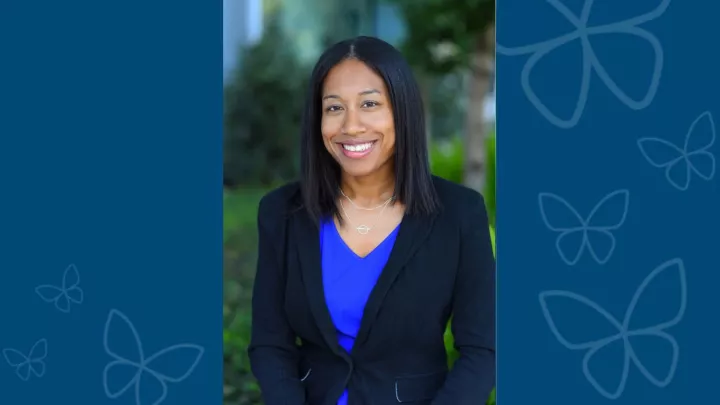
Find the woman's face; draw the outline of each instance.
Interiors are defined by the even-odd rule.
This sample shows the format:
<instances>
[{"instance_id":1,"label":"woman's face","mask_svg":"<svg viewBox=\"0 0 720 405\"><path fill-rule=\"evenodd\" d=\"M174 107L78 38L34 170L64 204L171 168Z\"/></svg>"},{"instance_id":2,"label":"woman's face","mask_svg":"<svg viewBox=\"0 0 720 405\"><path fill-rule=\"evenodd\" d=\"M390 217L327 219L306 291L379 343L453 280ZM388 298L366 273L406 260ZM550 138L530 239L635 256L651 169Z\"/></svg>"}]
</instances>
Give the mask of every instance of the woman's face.
<instances>
[{"instance_id":1,"label":"woman's face","mask_svg":"<svg viewBox=\"0 0 720 405\"><path fill-rule=\"evenodd\" d=\"M329 73L323 85L321 131L326 148L339 164L345 173L351 176L365 176L375 173L392 161L395 143L395 134L392 110L384 80L363 63L355 59L348 59L335 66Z\"/></svg>"}]
</instances>

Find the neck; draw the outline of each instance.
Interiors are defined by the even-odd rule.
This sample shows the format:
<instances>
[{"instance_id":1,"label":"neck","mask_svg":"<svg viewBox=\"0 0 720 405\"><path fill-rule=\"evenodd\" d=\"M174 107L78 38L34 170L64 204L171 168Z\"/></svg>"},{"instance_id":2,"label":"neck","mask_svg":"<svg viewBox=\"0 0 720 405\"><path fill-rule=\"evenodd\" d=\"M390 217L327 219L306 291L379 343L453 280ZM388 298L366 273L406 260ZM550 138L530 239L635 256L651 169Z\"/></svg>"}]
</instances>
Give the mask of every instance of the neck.
<instances>
[{"instance_id":1,"label":"neck","mask_svg":"<svg viewBox=\"0 0 720 405\"><path fill-rule=\"evenodd\" d=\"M353 177L343 174L341 181L341 187L343 192L359 206L368 207L384 203L388 199L393 196L394 192L395 182L394 174L390 171L382 173L374 173L367 176L357 177Z\"/></svg>"}]
</instances>

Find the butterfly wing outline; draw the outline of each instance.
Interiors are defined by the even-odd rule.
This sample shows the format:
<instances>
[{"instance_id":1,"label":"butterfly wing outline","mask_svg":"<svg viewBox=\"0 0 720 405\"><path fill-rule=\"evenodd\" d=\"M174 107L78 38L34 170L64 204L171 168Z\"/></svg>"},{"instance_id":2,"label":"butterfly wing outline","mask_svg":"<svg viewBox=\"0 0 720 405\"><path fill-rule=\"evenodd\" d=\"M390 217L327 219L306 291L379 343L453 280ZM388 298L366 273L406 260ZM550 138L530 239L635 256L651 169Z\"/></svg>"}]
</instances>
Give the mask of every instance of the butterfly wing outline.
<instances>
[{"instance_id":1,"label":"butterfly wing outline","mask_svg":"<svg viewBox=\"0 0 720 405\"><path fill-rule=\"evenodd\" d=\"M679 190L684 191L689 187L689 176L686 174L689 169L684 151L670 142L663 139L651 137L639 138L637 142L639 149L645 158L653 167L665 169L665 174L666 178L671 185ZM679 173L682 177L678 179L678 175L673 173Z\"/></svg>"},{"instance_id":2,"label":"butterfly wing outline","mask_svg":"<svg viewBox=\"0 0 720 405\"><path fill-rule=\"evenodd\" d=\"M561 197L550 193L540 193L539 202L542 218L545 224L549 229L560 233L556 241L556 247L561 258L567 265L576 265L586 248L597 263L602 265L608 261L615 249L616 241L612 231L616 230L622 226L626 219L629 207L629 191L622 189L611 192L599 201L585 220L570 203ZM555 203L562 207L564 211L571 213L577 225L568 226L559 224L550 216L548 207L550 203ZM616 200L621 200L620 209L610 213L606 223L598 223L597 213L609 205ZM593 239L597 240L602 237L608 241L609 248L603 253L599 252L599 248L592 243Z\"/></svg>"},{"instance_id":3,"label":"butterfly wing outline","mask_svg":"<svg viewBox=\"0 0 720 405\"><path fill-rule=\"evenodd\" d=\"M570 117L564 118L552 111L541 99L535 91L531 81L531 76L535 68L542 59L557 48L565 43L564 42L551 47L544 47L532 54L528 59L521 72L521 85L525 94L530 102L549 122L562 129L568 129L577 125L584 111L587 102L591 79L592 65L589 53L583 48L581 59L582 67L580 86L576 101ZM569 42L575 38L568 40Z\"/></svg>"},{"instance_id":4,"label":"butterfly wing outline","mask_svg":"<svg viewBox=\"0 0 720 405\"><path fill-rule=\"evenodd\" d=\"M624 34L636 37L645 41L651 48L654 56L651 79L643 96L639 99L633 99L614 81L593 50L589 41L582 42L587 48L584 53L588 54L592 68L600 79L613 94L616 98L628 107L634 110L640 110L649 106L655 98L658 89L664 63L664 53L661 45L658 39L653 34L646 30L633 25L621 24L614 24L611 26L604 26L588 29L589 35L611 34Z\"/></svg>"},{"instance_id":5,"label":"butterfly wing outline","mask_svg":"<svg viewBox=\"0 0 720 405\"><path fill-rule=\"evenodd\" d=\"M660 17L669 6L670 0L664 0L654 9L647 13L617 22L594 27L586 27L594 0L585 0L581 16L576 16L559 0L548 0L547 3L558 11L572 24L577 28L575 31L549 40L513 48L496 44L497 53L510 56L530 54L521 72L521 85L532 105L552 124L560 128L567 129L576 126L584 111L587 101L591 75L594 69L601 80L618 99L630 108L637 110L647 107L653 100L658 90L663 64L663 50L657 38L649 32L638 27L638 25ZM652 48L655 56L650 84L644 96L639 100L634 100L627 95L610 76L595 54L587 36L610 33L631 35L645 40ZM580 39L582 47L582 73L579 93L573 113L569 118L565 119L552 112L534 91L530 79L531 72L541 59L559 47L576 39Z\"/></svg>"},{"instance_id":6,"label":"butterfly wing outline","mask_svg":"<svg viewBox=\"0 0 720 405\"><path fill-rule=\"evenodd\" d=\"M142 405L142 396L143 398L141 387L144 387L142 376L145 375L152 377L148 382L151 381L160 386L160 393L156 395L150 405L158 405L162 403L166 399L167 395L167 383L158 374L147 368L143 367L137 378L137 382L135 384L135 397L136 405Z\"/></svg>"},{"instance_id":7,"label":"butterfly wing outline","mask_svg":"<svg viewBox=\"0 0 720 405\"><path fill-rule=\"evenodd\" d=\"M39 295L42 300L48 303L56 303L57 301L64 293L63 289L52 285L40 285L35 288L36 293Z\"/></svg>"},{"instance_id":8,"label":"butterfly wing outline","mask_svg":"<svg viewBox=\"0 0 720 405\"><path fill-rule=\"evenodd\" d=\"M83 301L84 295L83 290L79 287L80 281L80 276L78 271L75 265L71 263L71 265L67 267L63 275L63 290L65 291L66 297L69 301L80 305Z\"/></svg>"},{"instance_id":9,"label":"butterfly wing outline","mask_svg":"<svg viewBox=\"0 0 720 405\"><path fill-rule=\"evenodd\" d=\"M620 339L625 339L621 323L599 305L586 297L569 291L552 290L543 292L539 296L542 311L552 333L561 345L572 351L588 350L583 357L582 366L583 372L589 383L602 395L609 399L615 399L622 395L625 388L629 372L629 356L626 349L622 359L622 368L619 383L614 389L609 389L603 386L594 375L589 366L592 359L605 348ZM600 315L599 319L611 325L616 333L598 339L580 342L571 342L560 329L548 306L548 301L562 299L569 303L592 309L596 313Z\"/></svg>"},{"instance_id":10,"label":"butterfly wing outline","mask_svg":"<svg viewBox=\"0 0 720 405\"><path fill-rule=\"evenodd\" d=\"M556 242L556 248L562 260L567 264L572 266L577 263L582 254L587 242L585 231L586 227L585 221L582 217L572 205L560 196L550 193L540 193L538 198L542 220L551 231L559 232ZM573 220L576 224L568 226L560 223L549 215L549 204L558 204L563 210L572 214Z\"/></svg>"},{"instance_id":11,"label":"butterfly wing outline","mask_svg":"<svg viewBox=\"0 0 720 405\"><path fill-rule=\"evenodd\" d=\"M647 161L656 168L665 168L665 175L670 184L681 191L687 190L690 184L692 171L704 180L710 180L714 177L716 166L715 157L709 150L714 144L716 137L716 130L714 121L710 112L706 111L697 117L690 126L685 138L683 149L668 141L658 138L650 137L642 138L637 141L641 152ZM700 136L697 127L705 120L708 124L710 132L710 138L707 143L692 149L691 141ZM698 165L703 158L709 164L705 167Z\"/></svg>"},{"instance_id":12,"label":"butterfly wing outline","mask_svg":"<svg viewBox=\"0 0 720 405\"><path fill-rule=\"evenodd\" d=\"M40 339L35 343L30 351L29 357L15 349L9 348L3 349L3 355L6 361L10 366L15 368L16 375L23 381L28 381L31 373L41 378L45 373L45 365L44 360L47 355L47 339Z\"/></svg>"},{"instance_id":13,"label":"butterfly wing outline","mask_svg":"<svg viewBox=\"0 0 720 405\"><path fill-rule=\"evenodd\" d=\"M161 350L146 359L146 367L161 380L173 383L178 383L183 381L190 376L199 363L204 353L204 348L194 344L177 344ZM185 362L182 367L164 369L163 371L159 367L157 361L173 357L180 359L184 358L191 360Z\"/></svg>"},{"instance_id":14,"label":"butterfly wing outline","mask_svg":"<svg viewBox=\"0 0 720 405\"><path fill-rule=\"evenodd\" d=\"M678 324L684 316L687 304L687 284L683 260L676 258L663 263L653 270L642 282L633 296L621 324L611 315L596 303L585 297L569 291L547 291L540 294L540 301L544 316L553 334L564 347L571 350L588 350L583 359L583 371L587 379L599 393L609 399L617 399L622 395L628 379L630 363L634 364L645 378L653 384L661 388L667 386L673 379L676 371L679 358L679 346L675 338L665 330ZM569 301L592 309L598 313L618 331L613 335L596 340L584 342L571 342L560 330L547 304L548 300L562 298ZM662 273L676 270L680 296L677 311L665 321L649 327L631 329L633 316L639 303L647 290ZM624 350L622 370L618 386L612 390L606 389L594 376L589 366L591 360L605 348L619 339L623 339ZM671 360L667 371L664 375L658 376L649 371L633 348L632 344L633 338L638 336L658 338L666 342L670 345L672 352Z\"/></svg>"},{"instance_id":15,"label":"butterfly wing outline","mask_svg":"<svg viewBox=\"0 0 720 405\"><path fill-rule=\"evenodd\" d=\"M41 285L35 288L36 293L46 302L54 304L56 308L62 312L66 313L70 312L70 308L71 302L81 304L83 300L83 290L79 287L80 279L79 274L75 265L72 264L65 269L63 275L62 286L58 287L53 285Z\"/></svg>"},{"instance_id":16,"label":"butterfly wing outline","mask_svg":"<svg viewBox=\"0 0 720 405\"><path fill-rule=\"evenodd\" d=\"M589 253L598 264L605 264L609 260L613 253L616 246L616 242L615 237L612 232L620 228L626 220L629 209L629 191L624 189L611 192L600 200L591 211L586 222L586 243ZM607 206L614 207L611 203L616 200L621 200L621 210L616 210L610 213L608 222L604 224L599 224L597 218L597 214ZM606 252L600 253L597 246L593 244L593 240L597 238L604 238L609 242L609 247Z\"/></svg>"},{"instance_id":17,"label":"butterfly wing outline","mask_svg":"<svg viewBox=\"0 0 720 405\"><path fill-rule=\"evenodd\" d=\"M653 270L643 281L636 291L626 312L623 323L623 327L627 332L630 359L648 381L660 388L667 386L673 379L679 359L679 345L673 336L669 334L664 330L676 325L683 319L687 305L687 284L685 266L681 259L677 258L666 261ZM632 329L633 315L645 292L662 273L675 271L677 275L679 293L679 300L677 310L669 319L653 326L636 329ZM658 377L649 371L632 348L632 336L642 336L659 338L669 343L672 351L671 361L666 374L662 377Z\"/></svg>"},{"instance_id":18,"label":"butterfly wing outline","mask_svg":"<svg viewBox=\"0 0 720 405\"><path fill-rule=\"evenodd\" d=\"M46 367L44 360L47 356L47 339L39 339L33 346L30 351L28 358L28 363L30 370L34 374L38 377L43 377L45 373Z\"/></svg>"},{"instance_id":19,"label":"butterfly wing outline","mask_svg":"<svg viewBox=\"0 0 720 405\"><path fill-rule=\"evenodd\" d=\"M592 67L590 58L584 47L581 58L582 70L579 92L571 115L567 118L560 117L557 113L550 110L546 103L542 101L535 91L531 79L533 71L540 61L550 53L564 45L581 38L579 29L555 38L528 45L516 47L506 47L500 44L495 45L498 53L509 56L530 55L521 72L521 86L528 99L538 112L552 124L560 128L566 129L574 127L579 121L586 106L590 83ZM548 3L558 11L577 27L580 23L577 17L560 2L555 0L548 0Z\"/></svg>"},{"instance_id":20,"label":"butterfly wing outline","mask_svg":"<svg viewBox=\"0 0 720 405\"><path fill-rule=\"evenodd\" d=\"M113 308L110 312L104 328L103 341L105 352L115 360L105 366L103 373L103 383L106 395L112 399L118 398L134 385L137 391L138 384L142 371L142 365L144 361L144 354L139 336L134 326L124 314ZM121 328L132 335L134 342L132 342L136 351L136 359L128 359L113 349L110 339L112 332L116 328ZM116 373L118 376L123 375L122 369L128 367L136 370L133 377L127 381L118 385L117 388L114 387L112 375ZM136 398L139 405L139 399Z\"/></svg>"},{"instance_id":21,"label":"butterfly wing outline","mask_svg":"<svg viewBox=\"0 0 720 405\"><path fill-rule=\"evenodd\" d=\"M139 336L135 328L127 317L119 311L112 309L105 326L104 343L106 352L115 359L104 368L103 380L106 394L110 399L118 398L133 386L136 405L142 405L142 376L145 375L160 386L160 393L153 398L152 405L158 405L166 399L167 393L167 383L177 383L186 379L195 369L204 353L204 349L200 346L192 344L177 344L161 350L145 359ZM112 349L109 338L113 324L131 331L137 350L138 360L127 359ZM131 366L136 370L133 377L128 381L122 384L116 389L111 388L111 375L114 371ZM182 367L163 369L164 360L177 360L189 357L190 362L185 362Z\"/></svg>"},{"instance_id":22,"label":"butterfly wing outline","mask_svg":"<svg viewBox=\"0 0 720 405\"><path fill-rule=\"evenodd\" d=\"M19 351L11 348L3 349L3 355L6 361L11 367L15 368L16 375L23 381L28 381L30 376L30 371L29 360L24 354Z\"/></svg>"},{"instance_id":23,"label":"butterfly wing outline","mask_svg":"<svg viewBox=\"0 0 720 405\"><path fill-rule=\"evenodd\" d=\"M712 114L708 110L696 118L691 125L686 136L684 148L687 158L687 162L689 169L696 173L701 178L707 181L712 179L715 174L716 164L714 155L708 150L714 145L716 137L716 128ZM694 149L691 143L695 138L700 136L697 129L699 124L706 120L709 127L710 135L708 142ZM700 159L706 159L709 165L706 171L696 165Z\"/></svg>"}]
</instances>

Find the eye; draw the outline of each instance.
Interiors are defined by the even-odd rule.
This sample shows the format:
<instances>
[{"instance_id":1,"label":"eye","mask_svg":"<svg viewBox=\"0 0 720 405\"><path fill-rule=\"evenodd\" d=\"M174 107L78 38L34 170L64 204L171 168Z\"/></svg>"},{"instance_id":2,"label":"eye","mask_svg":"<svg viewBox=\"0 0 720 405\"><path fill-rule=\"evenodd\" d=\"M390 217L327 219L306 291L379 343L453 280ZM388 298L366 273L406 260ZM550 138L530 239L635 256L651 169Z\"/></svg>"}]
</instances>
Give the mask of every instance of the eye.
<instances>
[{"instance_id":1,"label":"eye","mask_svg":"<svg viewBox=\"0 0 720 405\"><path fill-rule=\"evenodd\" d=\"M338 111L343 108L342 107L337 105L332 105L325 108L325 111L329 112L333 112Z\"/></svg>"},{"instance_id":2,"label":"eye","mask_svg":"<svg viewBox=\"0 0 720 405\"><path fill-rule=\"evenodd\" d=\"M365 107L369 108L374 107L379 105L379 103L375 101L366 101L361 105L364 107Z\"/></svg>"}]
</instances>

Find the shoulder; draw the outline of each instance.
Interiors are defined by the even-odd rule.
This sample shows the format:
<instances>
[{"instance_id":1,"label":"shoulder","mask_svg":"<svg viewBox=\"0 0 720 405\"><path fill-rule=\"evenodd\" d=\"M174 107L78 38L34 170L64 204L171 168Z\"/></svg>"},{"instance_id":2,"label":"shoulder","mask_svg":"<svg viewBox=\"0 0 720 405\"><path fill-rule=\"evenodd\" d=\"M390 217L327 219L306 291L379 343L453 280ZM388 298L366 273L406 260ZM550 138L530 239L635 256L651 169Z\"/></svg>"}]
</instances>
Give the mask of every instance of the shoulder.
<instances>
[{"instance_id":1,"label":"shoulder","mask_svg":"<svg viewBox=\"0 0 720 405\"><path fill-rule=\"evenodd\" d=\"M433 179L436 191L442 206L441 220L449 224L456 229L460 229L462 233L469 232L474 228L487 223L487 213L483 196L477 191L468 187L434 176Z\"/></svg>"},{"instance_id":2,"label":"shoulder","mask_svg":"<svg viewBox=\"0 0 720 405\"><path fill-rule=\"evenodd\" d=\"M455 183L437 176L433 176L433 181L436 192L445 211L464 213L471 211L477 210L478 206L484 206L484 198L479 192L463 185Z\"/></svg>"},{"instance_id":3,"label":"shoulder","mask_svg":"<svg viewBox=\"0 0 720 405\"><path fill-rule=\"evenodd\" d=\"M264 195L260 200L258 208L258 220L267 223L276 223L288 217L293 211L297 209L300 193L300 186L299 182L290 182L271 190Z\"/></svg>"}]
</instances>

